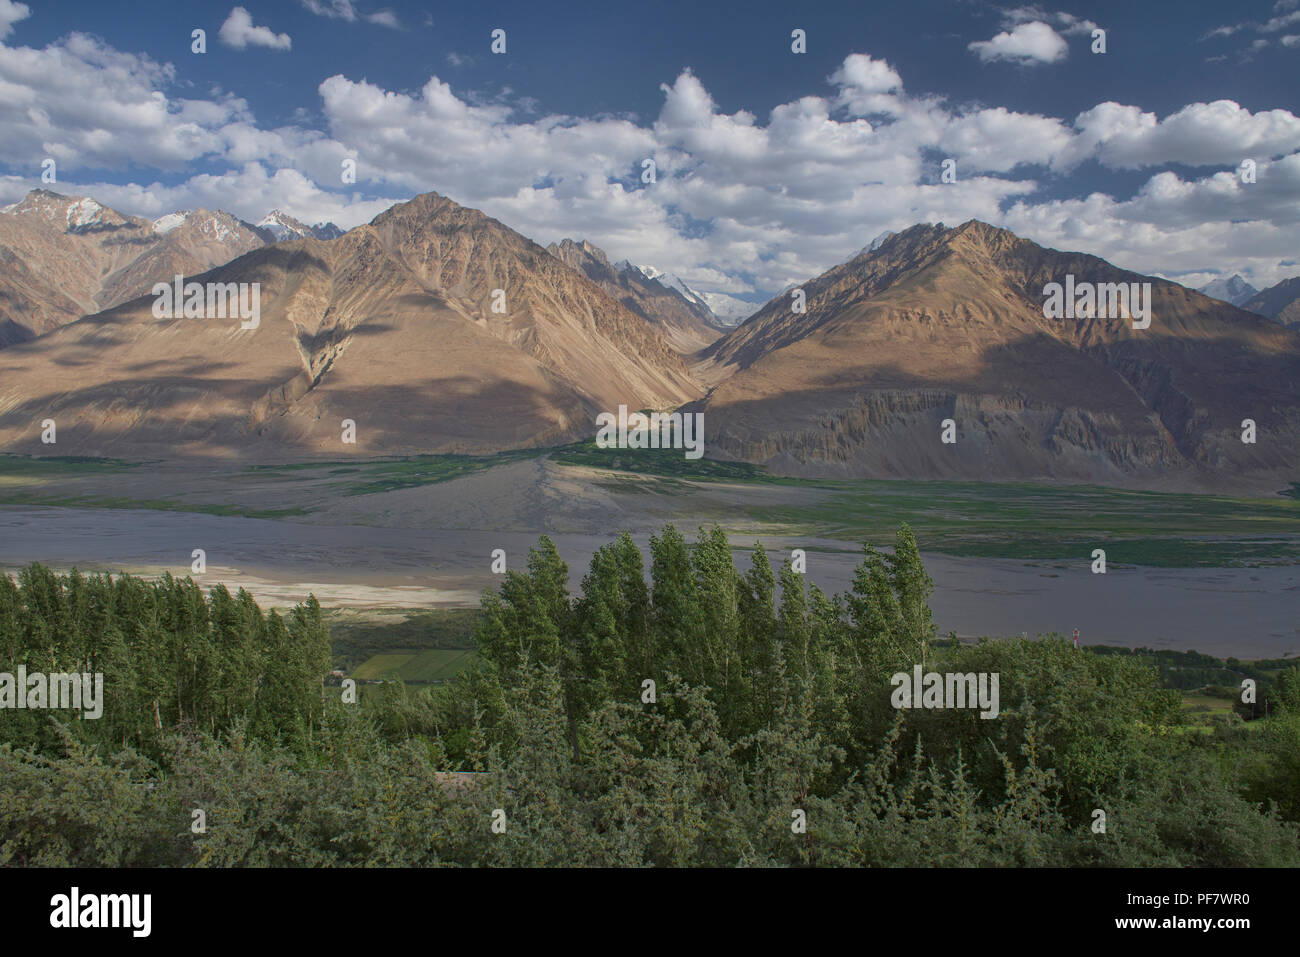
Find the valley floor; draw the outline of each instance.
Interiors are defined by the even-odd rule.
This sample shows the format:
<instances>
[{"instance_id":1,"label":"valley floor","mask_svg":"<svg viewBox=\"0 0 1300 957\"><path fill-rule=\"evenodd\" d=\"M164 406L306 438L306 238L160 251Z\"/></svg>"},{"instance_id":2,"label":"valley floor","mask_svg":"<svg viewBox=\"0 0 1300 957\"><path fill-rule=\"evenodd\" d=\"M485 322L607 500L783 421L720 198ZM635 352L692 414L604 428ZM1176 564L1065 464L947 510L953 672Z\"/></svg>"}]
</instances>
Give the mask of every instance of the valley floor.
<instances>
[{"instance_id":1,"label":"valley floor","mask_svg":"<svg viewBox=\"0 0 1300 957\"><path fill-rule=\"evenodd\" d=\"M761 542L777 563L795 548L805 549L809 577L829 593L846 589L864 542L885 546L899 521L913 524L936 585L933 604L938 631L963 637L1080 632L1083 643L1191 650L1246 658L1300 655L1300 502L1288 498L1238 499L1077 487L936 482L817 482L771 478L748 466L703 462L687 473L678 459L666 459L639 473L617 470L582 449L507 454L479 459L445 456L389 461L255 468L0 457L0 569L37 561L61 568L189 575L193 548L206 552L205 582L248 588L263 604L290 605L313 592L326 607L365 608L471 607L499 579L491 571L493 549L504 549L508 567L520 568L539 534L550 534L569 565L575 589L594 550L626 528L641 546L668 520L690 533L699 525L722 524L737 551ZM1092 549L1107 549L1107 574L1092 573Z\"/></svg>"}]
</instances>

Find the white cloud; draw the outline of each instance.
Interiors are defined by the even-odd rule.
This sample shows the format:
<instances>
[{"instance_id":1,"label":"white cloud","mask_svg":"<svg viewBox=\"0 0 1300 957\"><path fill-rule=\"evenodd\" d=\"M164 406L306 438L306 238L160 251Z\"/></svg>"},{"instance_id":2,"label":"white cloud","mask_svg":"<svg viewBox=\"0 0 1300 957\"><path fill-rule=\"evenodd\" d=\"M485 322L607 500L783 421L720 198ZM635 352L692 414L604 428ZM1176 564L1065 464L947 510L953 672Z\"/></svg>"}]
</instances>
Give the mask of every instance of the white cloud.
<instances>
[{"instance_id":1,"label":"white cloud","mask_svg":"<svg viewBox=\"0 0 1300 957\"><path fill-rule=\"evenodd\" d=\"M235 6L221 27L218 36L221 41L236 49L244 49L250 46L257 46L280 50L289 50L291 46L291 37L287 34L276 34L270 29L264 26L255 26L248 11L240 6Z\"/></svg>"},{"instance_id":2,"label":"white cloud","mask_svg":"<svg viewBox=\"0 0 1300 957\"><path fill-rule=\"evenodd\" d=\"M1137 106L1103 102L1071 119L1017 112L997 105L962 106L908 92L899 71L884 60L853 53L828 77L828 86L763 110L723 111L701 79L686 69L663 86L662 109L648 122L614 116L539 115L515 94L475 95L434 76L416 91L396 91L339 73L318 84L319 100L293 124L265 128L237 96L178 99L175 69L76 34L42 49L0 47L0 140L16 177L0 178L0 201L14 201L35 184L44 155L59 158L59 190L89 194L126 212L156 217L177 208L222 208L253 222L275 206L307 222L331 220L347 228L367 221L395 200L432 189L486 212L542 244L568 236L588 238L610 254L675 272L705 293L770 294L845 260L880 232L921 222L987 220L1046 244L1092 252L1131 268L1188 275L1225 264L1262 282L1300 247L1300 120L1285 110L1252 112L1231 101L1191 104L1161 119ZM1154 167L1142 187L1125 199L1103 195L1044 201L1040 188L1088 157L1114 168ZM183 179L153 174L121 186L78 171L128 167L177 172L201 164L206 171ZM1243 185L1231 173L1246 155L1259 161L1259 183ZM1212 167L1187 180L1158 166L1171 163ZM958 183L939 183L941 158L957 159ZM340 183L340 161L357 159L357 184ZM658 182L643 185L640 175L644 158L655 159ZM324 129L302 125L322 115Z\"/></svg>"},{"instance_id":3,"label":"white cloud","mask_svg":"<svg viewBox=\"0 0 1300 957\"><path fill-rule=\"evenodd\" d=\"M874 113L897 113L899 105L894 93L902 89L902 79L887 62L862 54L850 54L839 68L828 78L831 83L841 88L839 103L858 116Z\"/></svg>"},{"instance_id":4,"label":"white cloud","mask_svg":"<svg viewBox=\"0 0 1300 957\"><path fill-rule=\"evenodd\" d=\"M1201 41L1221 37L1229 37L1244 31L1253 30L1259 33L1275 33L1300 23L1300 10L1295 9L1299 4L1293 0L1280 0L1273 6L1276 15L1265 21L1247 21L1235 24L1221 26L1211 30L1201 37ZM1267 39L1255 39L1247 50L1259 50L1269 45ZM1295 45L1287 42L1288 37L1282 37L1282 43L1287 46Z\"/></svg>"},{"instance_id":5,"label":"white cloud","mask_svg":"<svg viewBox=\"0 0 1300 957\"><path fill-rule=\"evenodd\" d=\"M1131 168L1174 162L1190 165L1237 164L1244 158L1264 159L1300 149L1300 119L1285 109L1252 113L1232 100L1220 100L1209 103L1193 103L1159 121L1154 113L1142 112L1138 107L1106 102L1080 114L1075 121L1083 148L1095 150L1102 161L1114 167Z\"/></svg>"},{"instance_id":6,"label":"white cloud","mask_svg":"<svg viewBox=\"0 0 1300 957\"><path fill-rule=\"evenodd\" d=\"M83 167L119 168L129 163L175 170L203 155L223 149L218 127L248 115L245 102L229 96L208 100L171 99L159 89L174 82L174 69L143 56L119 52L88 35L75 33L41 50L0 45L0 137L6 162L35 167L46 157L54 157L62 170Z\"/></svg>"},{"instance_id":7,"label":"white cloud","mask_svg":"<svg viewBox=\"0 0 1300 957\"><path fill-rule=\"evenodd\" d=\"M341 19L348 22L354 22L361 20L394 29L401 29L401 23L395 12L390 9L384 9L368 14L362 14L351 0L300 0L302 6L312 13L334 19ZM426 15L427 24L432 26L432 19Z\"/></svg>"},{"instance_id":8,"label":"white cloud","mask_svg":"<svg viewBox=\"0 0 1300 957\"><path fill-rule=\"evenodd\" d=\"M968 48L976 53L983 62L1005 60L1027 65L1058 62L1068 57L1068 44L1051 26L1040 21L1034 21L1016 26L1009 31L1001 32L988 41L978 41L968 44Z\"/></svg>"},{"instance_id":9,"label":"white cloud","mask_svg":"<svg viewBox=\"0 0 1300 957\"><path fill-rule=\"evenodd\" d=\"M1085 251L1135 271L1164 276L1193 286L1202 284L1213 275L1243 273L1260 289L1296 273L1294 266L1282 266L1281 262L1294 260L1300 205L1300 156L1293 156L1271 168L1254 186L1244 185L1225 172L1187 183L1168 171L1157 174L1131 200L1118 200L1097 192L1085 198L1030 204L1015 203L1006 213L1001 224L1039 243L1061 249ZM1278 206L1286 211L1277 217ZM1261 185L1266 190L1251 192Z\"/></svg>"},{"instance_id":10,"label":"white cloud","mask_svg":"<svg viewBox=\"0 0 1300 957\"><path fill-rule=\"evenodd\" d=\"M30 16L31 10L26 4L9 0L0 0L0 40L6 37L13 31L13 24Z\"/></svg>"},{"instance_id":11,"label":"white cloud","mask_svg":"<svg viewBox=\"0 0 1300 957\"><path fill-rule=\"evenodd\" d=\"M346 228L367 222L394 203L392 199L362 199L323 190L309 178L295 170L283 168L270 172L258 162L217 174L198 174L176 187L158 183L125 186L99 182L60 182L59 191L93 196L101 202L118 209L153 218L171 211L196 208L221 209L250 222L256 222L273 208L279 208L309 224L331 221Z\"/></svg>"},{"instance_id":12,"label":"white cloud","mask_svg":"<svg viewBox=\"0 0 1300 957\"><path fill-rule=\"evenodd\" d=\"M1036 4L1007 10L1003 15L1004 26L1009 26L1036 21L1052 23L1065 35L1090 34L1098 26L1093 21L1077 17L1065 11L1047 12Z\"/></svg>"},{"instance_id":13,"label":"white cloud","mask_svg":"<svg viewBox=\"0 0 1300 957\"><path fill-rule=\"evenodd\" d=\"M351 0L300 0L303 7L314 14L331 18L340 19L350 22L355 22L358 18L358 14Z\"/></svg>"},{"instance_id":14,"label":"white cloud","mask_svg":"<svg viewBox=\"0 0 1300 957\"><path fill-rule=\"evenodd\" d=\"M1300 9L1272 18L1259 26L1260 32L1276 32L1284 28L1300 22Z\"/></svg>"},{"instance_id":15,"label":"white cloud","mask_svg":"<svg viewBox=\"0 0 1300 957\"><path fill-rule=\"evenodd\" d=\"M940 141L940 148L950 154L961 157L962 168L991 172L1008 172L1023 163L1056 166L1069 166L1078 158L1075 154L1075 136L1067 126L1055 118L1014 113L1000 107L971 113L949 123Z\"/></svg>"}]
</instances>

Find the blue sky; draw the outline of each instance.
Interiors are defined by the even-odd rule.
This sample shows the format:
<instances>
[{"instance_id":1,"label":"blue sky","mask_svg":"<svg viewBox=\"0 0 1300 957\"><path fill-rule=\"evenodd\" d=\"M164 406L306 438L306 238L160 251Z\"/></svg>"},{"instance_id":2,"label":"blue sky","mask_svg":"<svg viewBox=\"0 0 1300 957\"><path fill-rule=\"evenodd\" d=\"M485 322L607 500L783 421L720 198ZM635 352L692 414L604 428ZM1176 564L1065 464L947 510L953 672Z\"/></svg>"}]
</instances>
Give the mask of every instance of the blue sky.
<instances>
[{"instance_id":1,"label":"blue sky","mask_svg":"<svg viewBox=\"0 0 1300 957\"><path fill-rule=\"evenodd\" d=\"M90 195L125 212L154 217L177 208L218 207L255 221L275 206L305 220L357 226L392 202L431 188L491 214L543 244L566 235L590 239L612 255L675 272L702 290L759 299L847 258L881 232L918 221L987 219L1045 244L1096 253L1122 265L1196 284L1238 270L1260 286L1294 274L1300 246L1300 1L993 5L984 2L654 4L425 3L300 0L189 2L0 2L0 200L11 203L39 184L42 159L56 159L59 191ZM1257 162L1258 182L1242 184L1237 167L1247 157ZM338 171L347 157L357 161L356 183L343 183ZM207 53L191 53L191 30L206 30ZM489 52L494 28L506 30L506 54ZM957 183L940 183L941 163L956 160ZM656 183L641 183L642 159L656 160ZM794 28L806 31L807 53L790 51ZM1090 52L1096 28L1106 30L1106 53Z\"/></svg>"}]
</instances>

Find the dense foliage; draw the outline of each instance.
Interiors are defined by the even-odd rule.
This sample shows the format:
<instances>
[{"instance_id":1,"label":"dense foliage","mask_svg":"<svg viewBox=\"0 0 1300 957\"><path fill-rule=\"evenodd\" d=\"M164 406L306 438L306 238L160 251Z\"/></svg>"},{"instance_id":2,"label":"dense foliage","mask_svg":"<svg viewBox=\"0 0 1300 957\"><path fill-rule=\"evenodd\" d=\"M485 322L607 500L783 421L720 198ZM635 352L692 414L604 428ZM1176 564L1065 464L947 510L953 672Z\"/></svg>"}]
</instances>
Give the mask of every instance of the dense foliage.
<instances>
[{"instance_id":1,"label":"dense foliage","mask_svg":"<svg viewBox=\"0 0 1300 957\"><path fill-rule=\"evenodd\" d=\"M1095 654L1060 640L937 642L928 604L932 587L909 528L901 528L892 555L866 548L848 594L827 596L785 560L776 570L760 547L741 573L720 530L705 530L690 544L671 525L652 539L649 565L627 534L596 552L577 595L569 594L569 570L547 538L484 599L477 664L453 684L427 689L375 684L353 705L323 681L331 656L315 600L283 617L218 587L205 598L192 581L57 577L36 565L0 585L0 659L52 671L86 662L106 674L104 716L98 722L54 711L0 711L0 863L128 865L1049 865L1296 865L1300 859L1300 668L1281 674L1272 716L1203 733L1182 723L1179 692L1159 687L1156 669L1135 656ZM895 709L889 677L916 664L928 671L999 674L1000 714L987 720L975 709ZM190 830L196 808L204 810L205 831Z\"/></svg>"}]
</instances>

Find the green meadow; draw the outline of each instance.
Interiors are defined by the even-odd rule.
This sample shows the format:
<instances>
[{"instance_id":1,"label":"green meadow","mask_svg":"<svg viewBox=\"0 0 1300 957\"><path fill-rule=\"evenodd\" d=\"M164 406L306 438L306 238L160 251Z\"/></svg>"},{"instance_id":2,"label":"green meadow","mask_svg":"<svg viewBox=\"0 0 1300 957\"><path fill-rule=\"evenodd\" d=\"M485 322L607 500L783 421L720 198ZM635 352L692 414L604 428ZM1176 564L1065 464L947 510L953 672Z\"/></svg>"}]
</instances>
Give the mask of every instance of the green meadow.
<instances>
[{"instance_id":1,"label":"green meadow","mask_svg":"<svg viewBox=\"0 0 1300 957\"><path fill-rule=\"evenodd\" d=\"M425 684L453 679L470 663L474 655L473 650L450 650L433 649L421 651L397 651L373 656L357 668L350 676L364 680L399 680L408 684Z\"/></svg>"},{"instance_id":2,"label":"green meadow","mask_svg":"<svg viewBox=\"0 0 1300 957\"><path fill-rule=\"evenodd\" d=\"M1013 558L1034 561L1087 558L1095 547L1106 549L1108 564L1178 568L1255 566L1300 563L1300 499L1291 494L1270 498L1128 490L1090 485L938 481L797 479L773 476L758 465L685 458L679 450L605 450L587 442L550 449L519 450L489 455L423 455L400 459L248 466L230 476L230 501L209 503L94 493L92 482L97 475L125 472L145 464L111 459L0 457L0 504L112 508L144 508L275 519L309 516L313 506L259 507L238 504L240 481L301 483L326 495L363 496L434 484L479 473L500 465L545 455L560 466L593 469L606 474L593 482L628 497L642 492L675 496L689 512L691 494L707 490L727 525L763 525L773 532L852 542L888 540L899 523L909 523L926 550L961 557ZM728 504L726 486L799 490L785 502L770 493L760 505L738 493Z\"/></svg>"}]
</instances>

